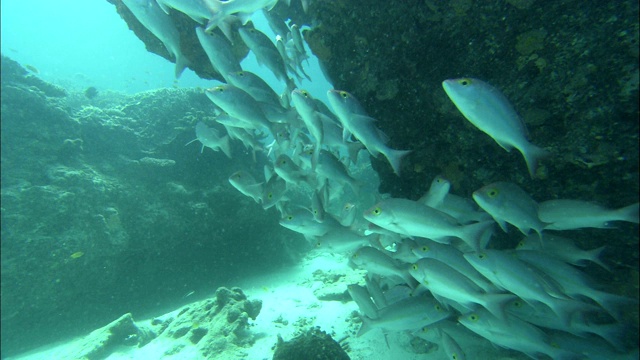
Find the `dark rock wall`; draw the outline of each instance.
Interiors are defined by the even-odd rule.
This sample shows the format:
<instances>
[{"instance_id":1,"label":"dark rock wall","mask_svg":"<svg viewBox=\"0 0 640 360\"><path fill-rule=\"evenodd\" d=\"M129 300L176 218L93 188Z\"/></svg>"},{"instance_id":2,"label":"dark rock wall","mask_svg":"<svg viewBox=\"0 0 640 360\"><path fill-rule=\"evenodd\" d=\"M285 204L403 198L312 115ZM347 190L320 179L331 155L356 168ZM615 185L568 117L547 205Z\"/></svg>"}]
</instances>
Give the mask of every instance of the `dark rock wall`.
<instances>
[{"instance_id":1,"label":"dark rock wall","mask_svg":"<svg viewBox=\"0 0 640 360\"><path fill-rule=\"evenodd\" d=\"M557 198L572 198L593 201L613 207L625 206L638 200L638 2L602 2L514 0L504 1L436 1L329 0L312 2L309 16L291 15L316 27L305 33L305 38L337 88L353 92L388 137L393 148L414 150L403 162L402 177L396 177L384 158L372 162L382 179L380 191L416 200L428 190L431 180L441 173L453 182L453 193L468 196L483 185L496 181L511 181L520 185L539 201ZM458 77L477 77L499 88L511 102L527 124L532 142L549 150L553 155L543 161L537 179L530 179L522 156L515 150L508 154L488 136L468 123L448 98L441 85L443 80ZM615 261L637 268L637 235L633 227L622 227L628 231L610 232L585 230L574 234L592 246L611 245ZM512 244L517 243L520 234L515 231L503 236Z\"/></svg>"}]
</instances>

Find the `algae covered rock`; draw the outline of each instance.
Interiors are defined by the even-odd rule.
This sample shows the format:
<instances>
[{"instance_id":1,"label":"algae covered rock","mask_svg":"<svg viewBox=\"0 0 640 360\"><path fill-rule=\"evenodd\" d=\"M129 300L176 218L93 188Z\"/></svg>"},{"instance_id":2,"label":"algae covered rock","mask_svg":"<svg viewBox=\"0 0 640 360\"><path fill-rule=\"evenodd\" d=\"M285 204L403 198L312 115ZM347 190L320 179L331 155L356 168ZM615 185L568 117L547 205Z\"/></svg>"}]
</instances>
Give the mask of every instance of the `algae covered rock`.
<instances>
[{"instance_id":1,"label":"algae covered rock","mask_svg":"<svg viewBox=\"0 0 640 360\"><path fill-rule=\"evenodd\" d=\"M306 359L329 360L336 360L351 359L348 355L342 348L338 342L325 332L317 328L312 328L289 341L284 341L279 335L277 345L274 353L273 360L302 360Z\"/></svg>"}]
</instances>

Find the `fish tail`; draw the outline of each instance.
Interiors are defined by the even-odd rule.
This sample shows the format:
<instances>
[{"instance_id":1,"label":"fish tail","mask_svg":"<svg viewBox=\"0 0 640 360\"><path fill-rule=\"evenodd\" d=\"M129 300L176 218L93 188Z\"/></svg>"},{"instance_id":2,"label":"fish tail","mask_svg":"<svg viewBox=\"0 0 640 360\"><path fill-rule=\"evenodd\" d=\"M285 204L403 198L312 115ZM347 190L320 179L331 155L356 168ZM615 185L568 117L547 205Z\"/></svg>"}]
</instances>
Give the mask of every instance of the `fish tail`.
<instances>
[{"instance_id":1,"label":"fish tail","mask_svg":"<svg viewBox=\"0 0 640 360\"><path fill-rule=\"evenodd\" d=\"M615 210L616 217L615 220L624 221L635 223L639 223L639 219L640 203L636 203L631 205Z\"/></svg>"},{"instance_id":2,"label":"fish tail","mask_svg":"<svg viewBox=\"0 0 640 360\"><path fill-rule=\"evenodd\" d=\"M397 176L400 176L401 162L402 158L412 152L411 150L402 150L388 149L382 153L388 160L394 171Z\"/></svg>"},{"instance_id":3,"label":"fish tail","mask_svg":"<svg viewBox=\"0 0 640 360\"><path fill-rule=\"evenodd\" d=\"M189 61L183 54L179 53L175 54L176 59L175 70L175 74L174 74L176 79L180 78L181 74L183 73L184 69L188 67L189 63Z\"/></svg>"},{"instance_id":4,"label":"fish tail","mask_svg":"<svg viewBox=\"0 0 640 360\"><path fill-rule=\"evenodd\" d=\"M625 306L632 305L637 305L638 300L614 294L599 291L592 294L592 299L598 303L609 314L616 320L620 322L624 319L625 315L623 309Z\"/></svg>"},{"instance_id":5,"label":"fish tail","mask_svg":"<svg viewBox=\"0 0 640 360\"><path fill-rule=\"evenodd\" d=\"M537 167L539 160L546 157L551 154L546 150L529 143L526 147L519 149L524 157L531 177L535 179Z\"/></svg>"},{"instance_id":6,"label":"fish tail","mask_svg":"<svg viewBox=\"0 0 640 360\"><path fill-rule=\"evenodd\" d=\"M352 164L356 164L357 162L358 154L359 152L363 147L362 143L358 142L346 142L345 144L347 148L347 151L349 155L349 158Z\"/></svg>"},{"instance_id":7,"label":"fish tail","mask_svg":"<svg viewBox=\"0 0 640 360\"><path fill-rule=\"evenodd\" d=\"M607 247L603 246L602 247L588 251L588 256L586 259L600 266L606 270L610 272L612 272L611 268L603 262L600 258L603 251L603 250Z\"/></svg>"},{"instance_id":8,"label":"fish tail","mask_svg":"<svg viewBox=\"0 0 640 360\"><path fill-rule=\"evenodd\" d=\"M508 321L506 318L506 304L517 299L516 295L510 294L484 294L484 302L482 305L493 315L497 318L503 321Z\"/></svg>"},{"instance_id":9,"label":"fish tail","mask_svg":"<svg viewBox=\"0 0 640 360\"><path fill-rule=\"evenodd\" d=\"M628 334L630 330L629 327L619 323L614 323L610 324L604 324L591 326L589 330L601 337L614 347L618 351L624 352L626 348L625 343L623 340L626 334Z\"/></svg>"},{"instance_id":10,"label":"fish tail","mask_svg":"<svg viewBox=\"0 0 640 360\"><path fill-rule=\"evenodd\" d=\"M372 329L372 320L365 316L361 316L362 322L362 324L355 337L359 337L366 333Z\"/></svg>"},{"instance_id":11,"label":"fish tail","mask_svg":"<svg viewBox=\"0 0 640 360\"><path fill-rule=\"evenodd\" d=\"M228 158L232 158L231 153L229 137L228 135L225 135L221 140L220 148L225 154Z\"/></svg>"},{"instance_id":12,"label":"fish tail","mask_svg":"<svg viewBox=\"0 0 640 360\"><path fill-rule=\"evenodd\" d=\"M224 17L222 10L223 4L220 0L205 0L205 5L213 15L209 20L205 28L205 32L209 33L217 27Z\"/></svg>"},{"instance_id":13,"label":"fish tail","mask_svg":"<svg viewBox=\"0 0 640 360\"><path fill-rule=\"evenodd\" d=\"M481 244L483 236L485 233L487 228L489 228L494 222L493 220L485 221L464 226L459 237L468 245L475 251L479 251L482 247Z\"/></svg>"}]
</instances>

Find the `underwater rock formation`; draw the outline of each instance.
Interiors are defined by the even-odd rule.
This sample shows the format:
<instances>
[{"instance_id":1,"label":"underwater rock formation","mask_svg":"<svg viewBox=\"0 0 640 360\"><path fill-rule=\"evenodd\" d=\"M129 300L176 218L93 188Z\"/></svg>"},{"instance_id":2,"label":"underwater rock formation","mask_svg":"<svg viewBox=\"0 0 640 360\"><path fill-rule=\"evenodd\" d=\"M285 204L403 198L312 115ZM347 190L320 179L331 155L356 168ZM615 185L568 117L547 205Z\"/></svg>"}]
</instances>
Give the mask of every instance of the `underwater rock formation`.
<instances>
[{"instance_id":1,"label":"underwater rock formation","mask_svg":"<svg viewBox=\"0 0 640 360\"><path fill-rule=\"evenodd\" d=\"M249 330L249 319L255 320L263 306L261 300L249 300L239 288L227 288L221 287L216 290L214 297L192 303L155 319L150 322L135 322L129 312L105 326L93 331L74 346L60 350L57 354L58 358L97 360L106 358L123 347L152 348L154 353L162 352L167 356L175 356L183 358L193 358L197 353L198 358L210 359L215 358L234 358L242 355L242 348L253 343L253 336Z\"/></svg>"},{"instance_id":2,"label":"underwater rock formation","mask_svg":"<svg viewBox=\"0 0 640 360\"><path fill-rule=\"evenodd\" d=\"M92 330L127 312L138 313L143 304L156 304L158 297L174 303L189 291L207 291L229 279L227 274L245 272L247 257L264 267L278 266L291 259L282 250L283 243L292 242L293 235L278 225L276 215L251 206L241 206L248 201L228 184L227 176L236 169L224 154L203 157L197 148L184 145L195 137L194 127L197 122L208 118L212 103L199 90L165 89L126 96L104 91L95 99L87 99L82 92L66 92L41 80L10 59L2 57L2 106L2 256L3 356ZM235 160L242 162L254 160L236 143ZM257 236L248 236L243 227L248 223L264 230ZM184 280L184 271L191 268L188 284ZM242 239L242 246L230 246Z\"/></svg>"},{"instance_id":3,"label":"underwater rock formation","mask_svg":"<svg viewBox=\"0 0 640 360\"><path fill-rule=\"evenodd\" d=\"M249 300L239 288L226 288L222 287L217 289L214 297L187 305L163 317L157 318L152 321L153 328L158 334L157 338L151 341L150 346L154 346L154 342L162 342L162 338L181 339L165 352L165 355L176 355L184 350L187 354L195 350L186 348L194 346L203 358L229 358L241 351L241 347L253 344L253 336L249 330L249 319L255 320L260 312L262 305L261 300Z\"/></svg>"}]
</instances>

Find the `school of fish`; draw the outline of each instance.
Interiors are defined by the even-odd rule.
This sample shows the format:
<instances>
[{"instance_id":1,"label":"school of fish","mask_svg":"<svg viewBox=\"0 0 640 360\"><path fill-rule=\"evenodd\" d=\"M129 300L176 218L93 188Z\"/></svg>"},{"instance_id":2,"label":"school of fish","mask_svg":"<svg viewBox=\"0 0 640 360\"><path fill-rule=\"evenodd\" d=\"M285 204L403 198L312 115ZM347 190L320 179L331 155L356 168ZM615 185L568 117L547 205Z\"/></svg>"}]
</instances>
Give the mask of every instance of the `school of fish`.
<instances>
[{"instance_id":1,"label":"school of fish","mask_svg":"<svg viewBox=\"0 0 640 360\"><path fill-rule=\"evenodd\" d=\"M302 64L308 57L299 25L268 12L279 0L122 0L140 22L163 43L176 62L175 77L180 75L189 62L181 51L180 36L168 13L179 10L194 20L194 30L212 65L226 82L204 92L217 108L216 123L198 122L195 128L196 139L205 147L232 157L230 142L238 142L254 154L263 153L268 160L266 165L238 164L238 171L229 175L229 184L267 210L274 206L281 215L281 226L301 234L316 250L348 254L350 266L368 271L362 284L351 284L346 289L361 310L362 325L356 337L377 329L379 333L408 332L436 344L447 359L478 358L464 351L473 339L524 353L534 359L618 359L637 358L637 352L623 342L628 328L623 311L636 300L603 291L580 268L591 263L609 269L599 256L604 247L584 250L557 232L590 228L610 228L615 221L638 223L639 203L612 210L581 199L534 199L517 184L506 182L489 183L466 198L450 193L451 182L438 175L425 195L418 200L393 198L377 192L378 181L371 169L369 156L383 156L397 175L401 177L402 161L412 150L390 148L388 139L358 100L346 90L326 89L329 106L295 84L309 77ZM494 86L475 78L445 79L442 84L447 96L469 122L495 140L505 150L517 149L524 158L531 176L535 178L537 165L549 152L529 142L525 125L507 98ZM286 90L280 95L258 75L244 70L231 50L233 39L242 39L258 61L280 81ZM494 231L508 231L511 226L523 233L523 241L507 250L492 249L491 242ZM274 39L253 26L250 18L260 10L276 35ZM301 0L306 12L310 0Z\"/></svg>"}]
</instances>

